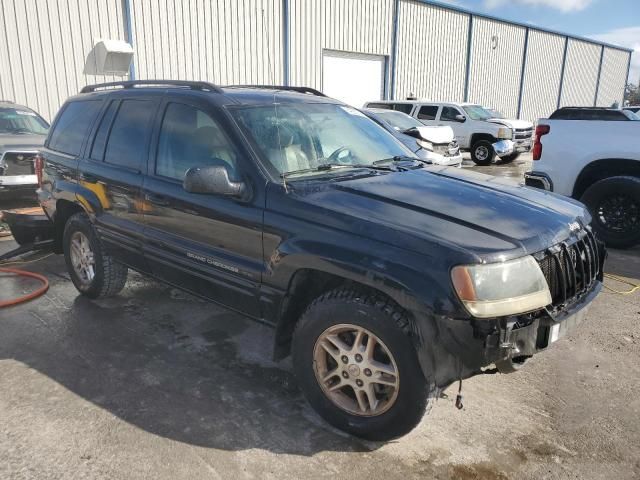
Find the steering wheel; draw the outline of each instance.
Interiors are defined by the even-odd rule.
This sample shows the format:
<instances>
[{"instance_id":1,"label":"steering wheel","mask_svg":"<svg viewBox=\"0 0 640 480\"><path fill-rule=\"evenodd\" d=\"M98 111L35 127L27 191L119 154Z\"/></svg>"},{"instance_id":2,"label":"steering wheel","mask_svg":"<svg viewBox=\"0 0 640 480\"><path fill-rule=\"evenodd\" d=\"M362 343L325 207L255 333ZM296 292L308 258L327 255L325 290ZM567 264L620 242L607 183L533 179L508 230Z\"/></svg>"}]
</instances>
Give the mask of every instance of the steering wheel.
<instances>
[{"instance_id":1,"label":"steering wheel","mask_svg":"<svg viewBox=\"0 0 640 480\"><path fill-rule=\"evenodd\" d=\"M337 149L328 156L329 163L340 163L338 160L340 157L344 152L348 152L347 156L352 157L353 155L350 150L349 147L343 146Z\"/></svg>"}]
</instances>

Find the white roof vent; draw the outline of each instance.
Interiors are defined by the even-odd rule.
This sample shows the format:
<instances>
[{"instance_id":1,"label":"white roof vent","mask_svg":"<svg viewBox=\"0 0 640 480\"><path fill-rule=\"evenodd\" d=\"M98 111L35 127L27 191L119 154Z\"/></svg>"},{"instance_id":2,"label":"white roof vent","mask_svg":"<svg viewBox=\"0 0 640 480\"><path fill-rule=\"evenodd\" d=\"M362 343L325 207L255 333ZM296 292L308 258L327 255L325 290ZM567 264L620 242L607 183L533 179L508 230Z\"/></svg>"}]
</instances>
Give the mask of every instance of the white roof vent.
<instances>
[{"instance_id":1,"label":"white roof vent","mask_svg":"<svg viewBox=\"0 0 640 480\"><path fill-rule=\"evenodd\" d=\"M103 75L107 74L123 76L128 74L131 61L133 57L133 49L131 45L125 41L108 39L96 39L94 47L88 54L85 62L84 73L92 75Z\"/></svg>"}]
</instances>

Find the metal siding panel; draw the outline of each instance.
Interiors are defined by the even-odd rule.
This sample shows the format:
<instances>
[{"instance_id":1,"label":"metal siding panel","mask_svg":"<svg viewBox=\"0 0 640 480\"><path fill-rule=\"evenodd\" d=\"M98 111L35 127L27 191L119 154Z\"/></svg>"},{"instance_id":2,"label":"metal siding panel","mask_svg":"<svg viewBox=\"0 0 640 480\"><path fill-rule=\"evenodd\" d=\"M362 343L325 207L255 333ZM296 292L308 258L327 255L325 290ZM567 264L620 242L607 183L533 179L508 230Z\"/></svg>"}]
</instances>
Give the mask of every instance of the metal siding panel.
<instances>
[{"instance_id":1,"label":"metal siding panel","mask_svg":"<svg viewBox=\"0 0 640 480\"><path fill-rule=\"evenodd\" d=\"M474 18L472 38L471 73L469 81L469 101L500 110L509 118L516 118L523 56L522 55L526 30L525 28L507 23L481 18ZM497 36L497 46L493 48L493 36Z\"/></svg>"},{"instance_id":2,"label":"metal siding panel","mask_svg":"<svg viewBox=\"0 0 640 480\"><path fill-rule=\"evenodd\" d=\"M322 53L325 49L359 53L375 54L389 56L391 48L391 37L392 19L390 14L394 0L290 0L291 48L291 84L322 88Z\"/></svg>"},{"instance_id":3,"label":"metal siding panel","mask_svg":"<svg viewBox=\"0 0 640 480\"><path fill-rule=\"evenodd\" d=\"M622 106L623 95L627 78L627 67L630 53L622 50L605 47L603 57L602 67L600 79L600 86L598 90L597 106L610 107L616 102Z\"/></svg>"},{"instance_id":4,"label":"metal siding panel","mask_svg":"<svg viewBox=\"0 0 640 480\"><path fill-rule=\"evenodd\" d=\"M592 106L596 90L596 85L600 59L601 47L597 45L569 38L562 94L560 106Z\"/></svg>"},{"instance_id":5,"label":"metal siding panel","mask_svg":"<svg viewBox=\"0 0 640 480\"><path fill-rule=\"evenodd\" d=\"M436 101L462 101L464 94L464 84L469 16L461 13L435 6L406 0L400 0L399 7L396 71L396 86L393 98L403 99L411 92L419 97Z\"/></svg>"},{"instance_id":6,"label":"metal siding panel","mask_svg":"<svg viewBox=\"0 0 640 480\"><path fill-rule=\"evenodd\" d=\"M565 38L560 36L532 29L529 34L529 39L524 79L521 118L532 121L549 116L557 108L557 98L560 82Z\"/></svg>"}]
</instances>

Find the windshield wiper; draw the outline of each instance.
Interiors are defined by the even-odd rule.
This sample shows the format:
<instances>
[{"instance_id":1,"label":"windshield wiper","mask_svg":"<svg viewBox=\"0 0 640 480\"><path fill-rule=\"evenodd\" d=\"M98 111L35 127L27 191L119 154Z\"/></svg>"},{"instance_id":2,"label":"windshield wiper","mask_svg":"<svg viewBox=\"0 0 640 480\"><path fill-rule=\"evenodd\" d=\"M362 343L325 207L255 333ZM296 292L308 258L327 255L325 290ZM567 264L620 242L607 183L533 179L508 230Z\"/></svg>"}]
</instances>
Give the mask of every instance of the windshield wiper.
<instances>
[{"instance_id":1,"label":"windshield wiper","mask_svg":"<svg viewBox=\"0 0 640 480\"><path fill-rule=\"evenodd\" d=\"M285 172L279 175L282 178L288 178L289 176L308 173L330 171L336 169L350 168L355 169L368 169L384 171L395 171L395 169L388 166L377 165L375 161L373 164L351 164L329 163L322 164L316 167L296 170Z\"/></svg>"},{"instance_id":2,"label":"windshield wiper","mask_svg":"<svg viewBox=\"0 0 640 480\"><path fill-rule=\"evenodd\" d=\"M401 156L395 156L389 158L381 159L372 163L376 166L388 163L395 163L411 161L413 162L417 162L430 165L431 163L423 159L417 157Z\"/></svg>"}]
</instances>

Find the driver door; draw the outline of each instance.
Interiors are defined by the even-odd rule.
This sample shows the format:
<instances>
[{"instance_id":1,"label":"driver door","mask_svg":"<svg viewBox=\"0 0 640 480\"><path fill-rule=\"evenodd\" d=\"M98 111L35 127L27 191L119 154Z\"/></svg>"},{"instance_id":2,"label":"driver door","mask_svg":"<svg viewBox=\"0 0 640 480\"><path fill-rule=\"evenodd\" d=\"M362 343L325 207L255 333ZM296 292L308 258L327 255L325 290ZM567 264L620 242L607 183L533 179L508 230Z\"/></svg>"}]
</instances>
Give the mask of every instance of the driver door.
<instances>
[{"instance_id":1,"label":"driver door","mask_svg":"<svg viewBox=\"0 0 640 480\"><path fill-rule=\"evenodd\" d=\"M470 137L467 126L470 121L468 117L465 122L461 122L455 119L458 114L467 117L462 111L456 107L452 106L448 106L444 105L440 111L437 124L441 126L449 126L452 128L456 140L461 147L468 145Z\"/></svg>"},{"instance_id":2,"label":"driver door","mask_svg":"<svg viewBox=\"0 0 640 480\"><path fill-rule=\"evenodd\" d=\"M164 101L152 143L150 159L142 190L145 231L145 253L154 275L172 284L254 317L259 317L258 292L263 269L262 252L262 224L263 208L256 203L212 194L197 194L184 191L182 184L185 173L189 168L216 165L226 166L232 177L242 178L241 155L223 126L225 119L222 113L207 104L192 103L182 98Z\"/></svg>"}]
</instances>

